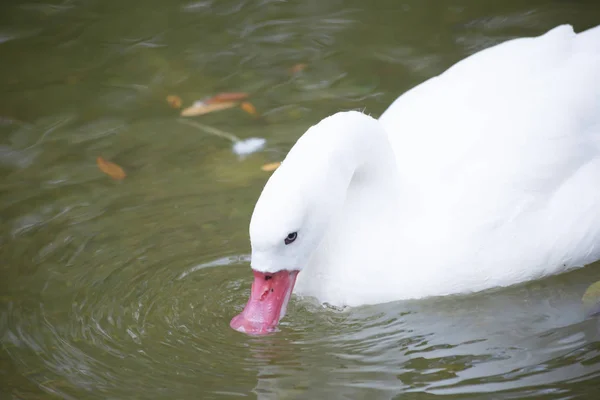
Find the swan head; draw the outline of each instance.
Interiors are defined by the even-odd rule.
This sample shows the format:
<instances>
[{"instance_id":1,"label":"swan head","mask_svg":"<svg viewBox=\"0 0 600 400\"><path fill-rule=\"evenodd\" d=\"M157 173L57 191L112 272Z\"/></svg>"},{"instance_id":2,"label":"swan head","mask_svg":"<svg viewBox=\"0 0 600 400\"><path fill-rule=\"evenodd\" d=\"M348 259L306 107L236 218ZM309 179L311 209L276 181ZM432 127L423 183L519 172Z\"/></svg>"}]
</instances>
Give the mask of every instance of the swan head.
<instances>
[{"instance_id":1,"label":"swan head","mask_svg":"<svg viewBox=\"0 0 600 400\"><path fill-rule=\"evenodd\" d=\"M328 141L335 140L335 133L343 130L356 119L371 118L356 112L345 112L329 117L309 129L297 142L290 151L284 161L267 182L256 204L250 223L250 237L252 250L251 265L254 277L250 298L242 313L233 318L230 325L233 329L249 334L264 334L274 331L279 321L285 314L287 305L295 284L297 275L305 268L326 234L332 220L343 204L350 178L352 165L346 154L341 158L332 153L332 148L343 152L338 142L334 147L328 145Z\"/></svg>"}]
</instances>

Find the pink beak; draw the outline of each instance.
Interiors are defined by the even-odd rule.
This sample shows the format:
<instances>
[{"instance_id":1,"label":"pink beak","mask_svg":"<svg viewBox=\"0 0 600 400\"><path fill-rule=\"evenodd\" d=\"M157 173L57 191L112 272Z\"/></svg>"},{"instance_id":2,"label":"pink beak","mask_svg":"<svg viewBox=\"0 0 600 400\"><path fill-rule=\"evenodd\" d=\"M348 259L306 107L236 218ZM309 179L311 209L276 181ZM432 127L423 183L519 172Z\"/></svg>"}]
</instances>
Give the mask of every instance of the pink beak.
<instances>
[{"instance_id":1,"label":"pink beak","mask_svg":"<svg viewBox=\"0 0 600 400\"><path fill-rule=\"evenodd\" d=\"M284 270L273 273L264 273L253 270L254 280L252 285L250 299L242 312L231 320L230 324L231 328L240 332L255 335L260 335L269 333L274 331L279 321L285 314L288 302L292 294L298 271L290 271Z\"/></svg>"}]
</instances>

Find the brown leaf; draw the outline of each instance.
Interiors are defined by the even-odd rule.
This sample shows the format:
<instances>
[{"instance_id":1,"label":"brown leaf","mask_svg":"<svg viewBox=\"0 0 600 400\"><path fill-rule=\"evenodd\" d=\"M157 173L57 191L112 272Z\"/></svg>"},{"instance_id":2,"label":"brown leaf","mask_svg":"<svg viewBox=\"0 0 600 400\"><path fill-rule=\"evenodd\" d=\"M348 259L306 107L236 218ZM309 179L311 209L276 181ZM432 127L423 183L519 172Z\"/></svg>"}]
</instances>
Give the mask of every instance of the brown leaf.
<instances>
[{"instance_id":1,"label":"brown leaf","mask_svg":"<svg viewBox=\"0 0 600 400\"><path fill-rule=\"evenodd\" d=\"M245 99L249 97L249 94L244 92L223 92L225 93L220 93L208 99L204 100L204 103L208 104L219 103L238 102Z\"/></svg>"},{"instance_id":2,"label":"brown leaf","mask_svg":"<svg viewBox=\"0 0 600 400\"><path fill-rule=\"evenodd\" d=\"M245 111L247 113L253 116L258 116L258 114L256 108L249 102L242 102L240 105L241 109Z\"/></svg>"},{"instance_id":3,"label":"brown leaf","mask_svg":"<svg viewBox=\"0 0 600 400\"><path fill-rule=\"evenodd\" d=\"M108 175L112 178L116 180L120 180L125 179L126 175L124 171L120 166L116 164L106 160L99 156L96 161L99 169L103 172Z\"/></svg>"},{"instance_id":4,"label":"brown leaf","mask_svg":"<svg viewBox=\"0 0 600 400\"><path fill-rule=\"evenodd\" d=\"M182 100L179 96L175 95L168 95L166 99L169 105L173 108L177 109L181 108L182 104Z\"/></svg>"},{"instance_id":5,"label":"brown leaf","mask_svg":"<svg viewBox=\"0 0 600 400\"><path fill-rule=\"evenodd\" d=\"M262 170L266 172L270 172L276 170L281 164L281 162L272 162L274 163L269 163L262 166L261 169Z\"/></svg>"},{"instance_id":6,"label":"brown leaf","mask_svg":"<svg viewBox=\"0 0 600 400\"><path fill-rule=\"evenodd\" d=\"M290 73L292 74L296 74L305 70L308 65L304 63L299 63L290 68Z\"/></svg>"},{"instance_id":7,"label":"brown leaf","mask_svg":"<svg viewBox=\"0 0 600 400\"><path fill-rule=\"evenodd\" d=\"M76 84L80 81L80 77L76 75L71 75L66 78L66 83L70 85Z\"/></svg>"},{"instance_id":8,"label":"brown leaf","mask_svg":"<svg viewBox=\"0 0 600 400\"><path fill-rule=\"evenodd\" d=\"M227 102L213 103L209 104L205 102L196 102L191 106L182 110L180 115L186 117L202 115L209 113L224 110L234 107L238 104L234 102Z\"/></svg>"}]
</instances>

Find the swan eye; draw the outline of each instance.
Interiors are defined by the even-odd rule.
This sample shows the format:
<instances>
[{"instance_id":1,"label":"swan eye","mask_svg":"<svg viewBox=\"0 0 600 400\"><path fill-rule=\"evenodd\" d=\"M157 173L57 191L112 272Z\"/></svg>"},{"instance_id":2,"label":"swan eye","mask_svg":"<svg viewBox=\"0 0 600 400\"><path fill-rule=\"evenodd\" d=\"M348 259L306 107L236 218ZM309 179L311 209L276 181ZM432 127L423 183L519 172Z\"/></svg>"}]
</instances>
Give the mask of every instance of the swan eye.
<instances>
[{"instance_id":1,"label":"swan eye","mask_svg":"<svg viewBox=\"0 0 600 400\"><path fill-rule=\"evenodd\" d=\"M284 242L287 246L288 245L295 241L298 235L297 236L297 232L292 232L291 234L290 232L284 240Z\"/></svg>"}]
</instances>

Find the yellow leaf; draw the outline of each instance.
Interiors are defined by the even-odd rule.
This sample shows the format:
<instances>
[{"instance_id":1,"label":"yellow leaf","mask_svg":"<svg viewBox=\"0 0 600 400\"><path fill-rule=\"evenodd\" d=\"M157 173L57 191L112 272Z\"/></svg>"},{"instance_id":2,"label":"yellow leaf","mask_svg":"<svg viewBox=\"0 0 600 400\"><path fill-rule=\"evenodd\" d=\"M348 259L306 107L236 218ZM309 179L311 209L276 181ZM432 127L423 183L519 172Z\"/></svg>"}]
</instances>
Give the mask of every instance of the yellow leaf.
<instances>
[{"instance_id":1,"label":"yellow leaf","mask_svg":"<svg viewBox=\"0 0 600 400\"><path fill-rule=\"evenodd\" d=\"M582 298L583 305L586 310L586 314L591 315L595 315L600 314L600 281L593 284L587 289Z\"/></svg>"},{"instance_id":2,"label":"yellow leaf","mask_svg":"<svg viewBox=\"0 0 600 400\"><path fill-rule=\"evenodd\" d=\"M261 169L262 170L266 172L270 172L276 170L281 164L281 162L272 162L274 163L269 163L262 166Z\"/></svg>"},{"instance_id":3,"label":"yellow leaf","mask_svg":"<svg viewBox=\"0 0 600 400\"><path fill-rule=\"evenodd\" d=\"M166 99L169 105L173 108L177 109L181 108L182 104L182 100L179 96L175 95L168 95Z\"/></svg>"},{"instance_id":4,"label":"yellow leaf","mask_svg":"<svg viewBox=\"0 0 600 400\"><path fill-rule=\"evenodd\" d=\"M116 164L106 160L99 156L96 161L99 169L103 172L108 175L112 178L116 180L120 180L125 179L126 175L124 171L120 166Z\"/></svg>"},{"instance_id":5,"label":"yellow leaf","mask_svg":"<svg viewBox=\"0 0 600 400\"><path fill-rule=\"evenodd\" d=\"M258 116L258 114L256 108L249 102L242 102L240 105L241 109L245 111L247 113L254 116Z\"/></svg>"},{"instance_id":6,"label":"yellow leaf","mask_svg":"<svg viewBox=\"0 0 600 400\"><path fill-rule=\"evenodd\" d=\"M587 304L591 304L600 301L600 281L598 281L591 285L586 291L583 296L582 301Z\"/></svg>"},{"instance_id":7,"label":"yellow leaf","mask_svg":"<svg viewBox=\"0 0 600 400\"><path fill-rule=\"evenodd\" d=\"M196 102L191 106L182 110L180 115L185 117L203 115L209 113L223 110L228 109L234 107L238 103L232 102L225 102L211 103L209 104L205 102Z\"/></svg>"}]
</instances>

